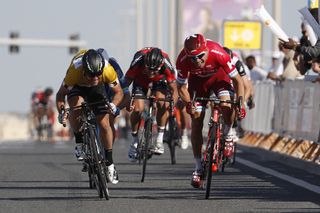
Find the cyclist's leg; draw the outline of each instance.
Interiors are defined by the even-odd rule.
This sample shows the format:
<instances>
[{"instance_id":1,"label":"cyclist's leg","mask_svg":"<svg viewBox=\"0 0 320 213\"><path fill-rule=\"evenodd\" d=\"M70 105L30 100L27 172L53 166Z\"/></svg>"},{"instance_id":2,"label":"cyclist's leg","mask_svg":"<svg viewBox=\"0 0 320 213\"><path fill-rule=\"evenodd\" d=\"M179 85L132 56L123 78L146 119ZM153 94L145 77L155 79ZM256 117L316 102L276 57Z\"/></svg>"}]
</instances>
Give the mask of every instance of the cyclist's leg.
<instances>
[{"instance_id":1,"label":"cyclist's leg","mask_svg":"<svg viewBox=\"0 0 320 213\"><path fill-rule=\"evenodd\" d=\"M235 112L234 107L229 104L222 104L221 107L224 122L223 133L225 141L224 152L224 153L226 157L230 157L233 153L233 140L232 129L233 123L235 119ZM220 87L217 92L217 96L222 100L229 100L233 99L234 95L234 91L232 87L226 84L225 85L221 84Z\"/></svg>"},{"instance_id":2,"label":"cyclist's leg","mask_svg":"<svg viewBox=\"0 0 320 213\"><path fill-rule=\"evenodd\" d=\"M138 138L138 132L141 120L141 116L144 110L144 105L145 107L144 100L142 99L135 99L132 103L134 107L133 110L130 115L131 129L132 141L130 145L129 146L128 155L129 161L134 162L136 161L137 154ZM144 96L147 94L147 89L145 89L135 84L134 83L132 90L132 94Z\"/></svg>"},{"instance_id":3,"label":"cyclist's leg","mask_svg":"<svg viewBox=\"0 0 320 213\"><path fill-rule=\"evenodd\" d=\"M156 140L155 153L159 154L163 154L164 152L163 138L164 134L165 126L167 122L169 115L168 108L170 103L162 101L158 101L160 102L157 102L157 112L156 117L158 128L158 134ZM154 93L157 98L165 98L169 90L163 81L158 83L155 83L153 88L152 88Z\"/></svg>"},{"instance_id":4,"label":"cyclist's leg","mask_svg":"<svg viewBox=\"0 0 320 213\"><path fill-rule=\"evenodd\" d=\"M124 91L123 89L123 98L121 102L118 107L121 110L125 107L129 105L130 101L130 94L128 90L129 89L125 89ZM112 127L113 137L113 143L115 142L116 132L115 124L120 121L114 117L116 116L110 115L110 120L109 118L111 129ZM108 85L105 85L105 88L108 100L111 101L114 95L113 91L110 89ZM121 117L121 114L120 115Z\"/></svg>"},{"instance_id":5,"label":"cyclist's leg","mask_svg":"<svg viewBox=\"0 0 320 213\"><path fill-rule=\"evenodd\" d=\"M191 117L191 141L193 153L195 161L195 170L192 175L192 179L191 184L193 187L198 188L201 186L201 181L203 177L202 153L203 137L202 132L203 126L203 122L205 115L205 107L198 107L199 110L201 111L200 116L195 117L193 114ZM206 92L206 88L204 87L205 83L208 79L204 78L195 78L193 79L189 79L189 86L188 90L191 97L193 100L193 96L194 90L196 93L196 97L206 97L208 96L208 92ZM202 105L203 106L207 103L201 103Z\"/></svg>"},{"instance_id":6,"label":"cyclist's leg","mask_svg":"<svg viewBox=\"0 0 320 213\"><path fill-rule=\"evenodd\" d=\"M78 160L83 160L84 158L84 153L82 149L83 139L83 134L80 130L80 124L79 119L78 119L82 111L78 110L74 110L76 111L71 111L69 115L69 121L70 125L75 137L76 146L75 149L75 153ZM86 88L79 87L75 86L68 94L68 104L71 108L76 106L80 106L84 99L83 97L86 92Z\"/></svg>"},{"instance_id":7,"label":"cyclist's leg","mask_svg":"<svg viewBox=\"0 0 320 213\"><path fill-rule=\"evenodd\" d=\"M179 109L180 117L180 121L181 139L181 148L183 149L187 149L189 144L188 133L188 127L190 122L190 118L187 112L186 113L186 108L184 103L180 100L178 100L177 105L178 111Z\"/></svg>"},{"instance_id":8,"label":"cyclist's leg","mask_svg":"<svg viewBox=\"0 0 320 213\"><path fill-rule=\"evenodd\" d=\"M103 146L105 151L105 155L106 165L108 169L108 172L107 177L110 182L114 184L117 184L119 180L118 178L118 174L114 165L113 158L113 139L114 137L112 129L113 123L110 123L110 115L107 110L104 103L100 103L102 104L96 105L93 107L93 111L96 116L96 119L99 126L99 131L101 142ZM92 102L103 101L106 95L105 93L105 89L103 85L97 85L99 86L91 87L88 95L87 98L88 103Z\"/></svg>"}]
</instances>

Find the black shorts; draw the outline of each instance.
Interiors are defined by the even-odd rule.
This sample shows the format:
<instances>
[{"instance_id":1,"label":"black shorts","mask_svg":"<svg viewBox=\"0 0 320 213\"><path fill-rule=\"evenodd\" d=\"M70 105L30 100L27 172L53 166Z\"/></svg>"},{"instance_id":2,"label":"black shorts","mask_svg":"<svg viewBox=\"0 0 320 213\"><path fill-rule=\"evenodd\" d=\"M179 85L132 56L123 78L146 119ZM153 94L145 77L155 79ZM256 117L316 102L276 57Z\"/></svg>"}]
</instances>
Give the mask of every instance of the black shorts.
<instances>
[{"instance_id":1,"label":"black shorts","mask_svg":"<svg viewBox=\"0 0 320 213\"><path fill-rule=\"evenodd\" d=\"M77 96L81 96L87 103L90 103L97 102L105 100L106 96L106 94L105 89L103 84L99 84L99 85L91 87L85 87L76 85L70 90L67 96L68 100L73 97ZM107 110L104 103L102 103L92 107L92 109L95 115L102 115L107 113Z\"/></svg>"},{"instance_id":2,"label":"black shorts","mask_svg":"<svg viewBox=\"0 0 320 213\"><path fill-rule=\"evenodd\" d=\"M153 81L151 89L153 95L155 91L161 91L165 94L170 91L169 87L166 81L157 81L159 82L154 82ZM133 83L132 94L139 95L147 96L148 89L145 88L137 84Z\"/></svg>"}]
</instances>

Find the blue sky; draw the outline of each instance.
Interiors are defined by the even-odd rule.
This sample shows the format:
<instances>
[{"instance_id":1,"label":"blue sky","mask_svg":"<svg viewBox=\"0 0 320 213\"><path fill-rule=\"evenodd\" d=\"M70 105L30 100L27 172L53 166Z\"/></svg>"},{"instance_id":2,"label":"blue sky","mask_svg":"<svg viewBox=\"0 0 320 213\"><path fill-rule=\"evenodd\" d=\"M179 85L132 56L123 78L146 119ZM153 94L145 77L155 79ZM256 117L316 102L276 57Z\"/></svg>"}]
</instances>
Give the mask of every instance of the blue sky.
<instances>
[{"instance_id":1,"label":"blue sky","mask_svg":"<svg viewBox=\"0 0 320 213\"><path fill-rule=\"evenodd\" d=\"M7 38L10 31L19 31L20 37L27 38L56 39L68 39L69 35L73 33L80 33L80 39L88 41L88 47L93 48L103 47L108 51L109 55L116 57L125 71L128 67L131 60L136 50L136 37L135 0L109 0L105 1L99 0L57 0L53 1L37 0L30 0L26 1L16 0L2 0L0 10L0 38ZM8 54L8 46L0 46L0 61L1 65L0 96L2 99L0 106L0 112L25 112L29 111L29 103L31 92L38 87L52 86L57 91L72 57L68 52L68 48L30 47L20 47L20 54L12 55ZM282 26L289 35L299 35L300 31L300 16L296 10L306 6L308 0L281 0L283 7ZM266 4L270 4L271 0L265 0Z\"/></svg>"}]
</instances>

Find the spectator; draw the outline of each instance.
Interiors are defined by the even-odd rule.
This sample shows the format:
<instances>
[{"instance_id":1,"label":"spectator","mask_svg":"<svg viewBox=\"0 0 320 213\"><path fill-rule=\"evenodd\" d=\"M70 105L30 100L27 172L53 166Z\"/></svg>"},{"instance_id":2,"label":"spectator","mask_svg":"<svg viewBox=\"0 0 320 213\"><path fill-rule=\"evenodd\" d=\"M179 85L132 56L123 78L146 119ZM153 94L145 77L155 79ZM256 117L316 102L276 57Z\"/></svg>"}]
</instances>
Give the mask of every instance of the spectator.
<instances>
[{"instance_id":1,"label":"spectator","mask_svg":"<svg viewBox=\"0 0 320 213\"><path fill-rule=\"evenodd\" d=\"M282 62L283 66L283 72L279 77L282 79L294 79L299 78L301 79L303 77L297 69L294 62L294 58L295 52L292 50L288 49L284 47L280 44L280 50L284 53L284 57Z\"/></svg>"},{"instance_id":2,"label":"spectator","mask_svg":"<svg viewBox=\"0 0 320 213\"><path fill-rule=\"evenodd\" d=\"M320 57L317 58L312 61L312 70L316 73L319 75L312 81L315 83L317 82L320 83Z\"/></svg>"},{"instance_id":3,"label":"spectator","mask_svg":"<svg viewBox=\"0 0 320 213\"><path fill-rule=\"evenodd\" d=\"M246 64L250 71L250 78L253 82L258 81L262 81L266 79L267 79L268 73L268 72L261 68L256 65L256 61L255 56L251 55L249 55L245 60Z\"/></svg>"},{"instance_id":4,"label":"spectator","mask_svg":"<svg viewBox=\"0 0 320 213\"><path fill-rule=\"evenodd\" d=\"M311 46L310 42L308 40L307 36L308 36L304 26L302 23L301 28L302 37L300 39L300 43L296 42L294 39L290 38L288 42L281 40L283 47L294 50L296 52L297 56L295 57L296 63L297 68L303 76L311 67L311 60L320 56L320 39L318 39L315 45ZM313 8L315 9L310 9L310 12L317 22L319 23L318 16L318 8Z\"/></svg>"},{"instance_id":5,"label":"spectator","mask_svg":"<svg viewBox=\"0 0 320 213\"><path fill-rule=\"evenodd\" d=\"M274 51L272 55L271 64L271 66L268 70L268 77L273 80L277 80L279 75L280 76L283 72L283 65L282 61L283 57L281 52L279 51Z\"/></svg>"}]
</instances>

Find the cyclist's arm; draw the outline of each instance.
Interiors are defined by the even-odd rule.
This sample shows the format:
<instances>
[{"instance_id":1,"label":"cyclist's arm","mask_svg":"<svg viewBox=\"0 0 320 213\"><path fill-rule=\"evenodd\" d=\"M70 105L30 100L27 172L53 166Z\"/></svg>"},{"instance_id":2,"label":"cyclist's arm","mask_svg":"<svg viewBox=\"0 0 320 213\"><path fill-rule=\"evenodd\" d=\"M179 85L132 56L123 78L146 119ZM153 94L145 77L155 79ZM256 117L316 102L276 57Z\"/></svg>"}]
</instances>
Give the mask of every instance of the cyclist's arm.
<instances>
[{"instance_id":1,"label":"cyclist's arm","mask_svg":"<svg viewBox=\"0 0 320 213\"><path fill-rule=\"evenodd\" d=\"M174 104L176 104L178 100L178 93L176 81L173 81L168 84L170 88L172 95L172 99L173 97Z\"/></svg>"},{"instance_id":2,"label":"cyclist's arm","mask_svg":"<svg viewBox=\"0 0 320 213\"><path fill-rule=\"evenodd\" d=\"M133 79L126 76L125 76L123 80L124 86L128 88L129 88L129 87L133 81Z\"/></svg>"},{"instance_id":3,"label":"cyclist's arm","mask_svg":"<svg viewBox=\"0 0 320 213\"><path fill-rule=\"evenodd\" d=\"M236 92L238 97L244 97L245 93L244 95L244 84L242 79L240 75L238 74L237 74L232 77L231 78L233 82L233 84L235 87ZM240 107L244 108L244 104L242 101L242 106Z\"/></svg>"},{"instance_id":4,"label":"cyclist's arm","mask_svg":"<svg viewBox=\"0 0 320 213\"><path fill-rule=\"evenodd\" d=\"M187 84L179 84L178 82L178 91L180 98L181 96L182 101L186 102L184 103L189 103L191 100L190 95L188 91Z\"/></svg>"},{"instance_id":5,"label":"cyclist's arm","mask_svg":"<svg viewBox=\"0 0 320 213\"><path fill-rule=\"evenodd\" d=\"M61 107L64 106L65 106L65 98L68 93L68 89L66 85L63 82L59 89L56 95L56 106L59 113L61 113Z\"/></svg>"},{"instance_id":6,"label":"cyclist's arm","mask_svg":"<svg viewBox=\"0 0 320 213\"><path fill-rule=\"evenodd\" d=\"M252 86L250 81L247 77L246 75L244 76L242 76L243 81L244 85L245 94L244 95L244 101L247 101L250 96L252 92L251 89L252 91Z\"/></svg>"},{"instance_id":7,"label":"cyclist's arm","mask_svg":"<svg viewBox=\"0 0 320 213\"><path fill-rule=\"evenodd\" d=\"M112 87L111 88L114 93L114 94L112 102L114 104L118 107L121 102L123 98L123 91L120 85L120 83L119 83L117 84Z\"/></svg>"}]
</instances>

